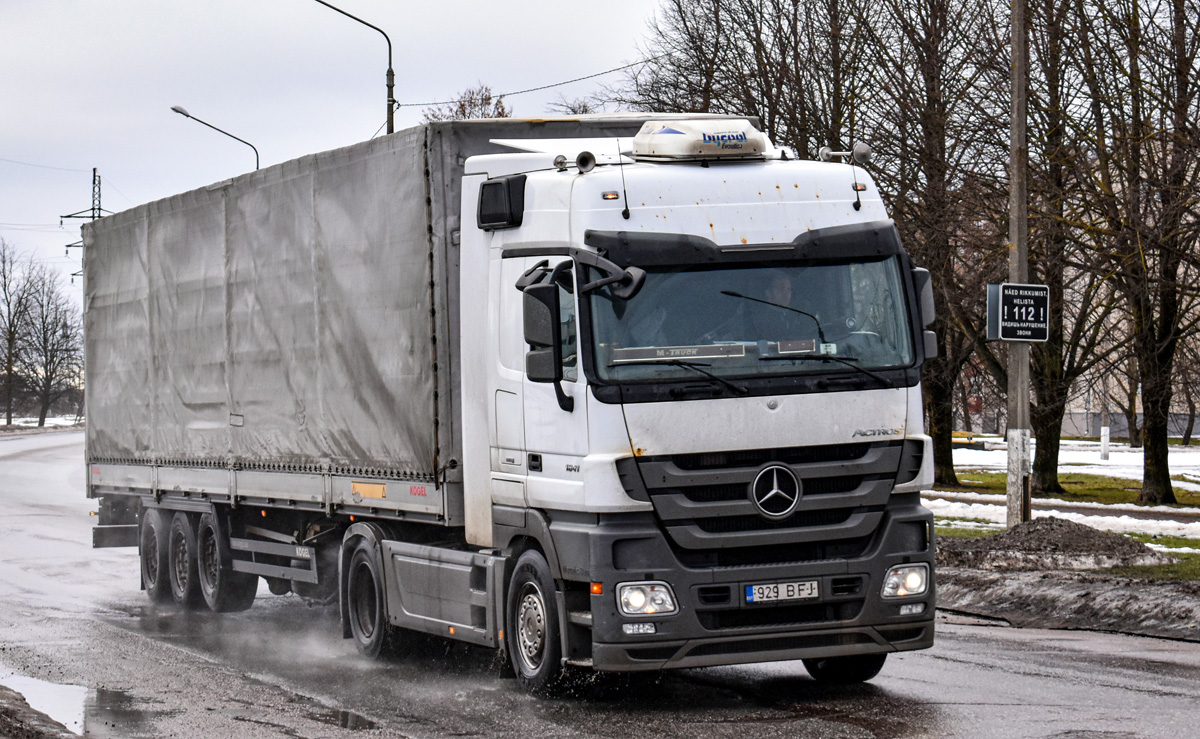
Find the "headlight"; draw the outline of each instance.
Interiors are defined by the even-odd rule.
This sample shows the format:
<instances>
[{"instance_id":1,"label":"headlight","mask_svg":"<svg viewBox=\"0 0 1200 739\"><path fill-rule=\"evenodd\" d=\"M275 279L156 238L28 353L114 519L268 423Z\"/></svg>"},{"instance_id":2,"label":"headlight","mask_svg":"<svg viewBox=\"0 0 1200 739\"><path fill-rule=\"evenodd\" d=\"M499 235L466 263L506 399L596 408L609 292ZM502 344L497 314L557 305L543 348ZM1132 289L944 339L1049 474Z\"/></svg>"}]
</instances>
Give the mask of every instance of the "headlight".
<instances>
[{"instance_id":1,"label":"headlight","mask_svg":"<svg viewBox=\"0 0 1200 739\"><path fill-rule=\"evenodd\" d=\"M901 565L890 568L885 577L881 594L883 598L896 598L923 595L928 591L929 569L927 564L919 564Z\"/></svg>"},{"instance_id":2,"label":"headlight","mask_svg":"<svg viewBox=\"0 0 1200 739\"><path fill-rule=\"evenodd\" d=\"M617 587L617 599L622 613L626 615L667 615L675 613L677 609L672 590L666 583L658 582L621 583Z\"/></svg>"}]
</instances>

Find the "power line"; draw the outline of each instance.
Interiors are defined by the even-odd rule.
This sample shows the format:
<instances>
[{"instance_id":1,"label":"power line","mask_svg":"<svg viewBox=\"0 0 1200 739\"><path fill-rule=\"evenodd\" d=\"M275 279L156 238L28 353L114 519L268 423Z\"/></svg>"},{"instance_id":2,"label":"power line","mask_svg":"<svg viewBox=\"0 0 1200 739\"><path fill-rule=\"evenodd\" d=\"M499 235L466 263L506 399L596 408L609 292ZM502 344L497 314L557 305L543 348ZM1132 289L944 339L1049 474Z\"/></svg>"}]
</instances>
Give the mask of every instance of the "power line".
<instances>
[{"instance_id":1,"label":"power line","mask_svg":"<svg viewBox=\"0 0 1200 739\"><path fill-rule=\"evenodd\" d=\"M6 162L19 165L44 169L73 172L86 172L86 169L70 168L52 166L26 162L0 157L0 161Z\"/></svg>"},{"instance_id":2,"label":"power line","mask_svg":"<svg viewBox=\"0 0 1200 739\"><path fill-rule=\"evenodd\" d=\"M596 73L560 82L516 91L497 94L493 97L511 97L532 92L550 89L606 75L658 60L670 55L663 54L653 57L640 60L636 62ZM457 103L466 98L460 98L455 100L432 102L397 103L396 108L411 107L424 107Z\"/></svg>"}]
</instances>

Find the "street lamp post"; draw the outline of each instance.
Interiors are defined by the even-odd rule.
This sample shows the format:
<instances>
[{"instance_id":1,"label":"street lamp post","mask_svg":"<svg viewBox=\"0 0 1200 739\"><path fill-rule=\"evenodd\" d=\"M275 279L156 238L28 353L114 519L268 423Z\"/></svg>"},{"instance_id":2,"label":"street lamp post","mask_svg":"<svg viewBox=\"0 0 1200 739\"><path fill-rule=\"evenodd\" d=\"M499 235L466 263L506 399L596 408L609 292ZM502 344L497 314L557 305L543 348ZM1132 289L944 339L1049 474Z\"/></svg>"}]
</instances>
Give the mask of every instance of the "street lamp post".
<instances>
[{"instance_id":1,"label":"street lamp post","mask_svg":"<svg viewBox=\"0 0 1200 739\"><path fill-rule=\"evenodd\" d=\"M256 164L255 169L259 170L259 154L257 149L247 141L227 132L191 115L187 110L180 106L176 105L171 107L172 111L193 120L236 140L248 146L254 151Z\"/></svg>"},{"instance_id":2,"label":"street lamp post","mask_svg":"<svg viewBox=\"0 0 1200 739\"><path fill-rule=\"evenodd\" d=\"M394 112L396 101L394 97L394 74L392 64L392 46L389 37L382 29L335 6L323 0L315 0L316 2L377 31L384 36L388 49L388 66L386 74L387 98L387 108L386 131L389 135L394 132Z\"/></svg>"}]
</instances>

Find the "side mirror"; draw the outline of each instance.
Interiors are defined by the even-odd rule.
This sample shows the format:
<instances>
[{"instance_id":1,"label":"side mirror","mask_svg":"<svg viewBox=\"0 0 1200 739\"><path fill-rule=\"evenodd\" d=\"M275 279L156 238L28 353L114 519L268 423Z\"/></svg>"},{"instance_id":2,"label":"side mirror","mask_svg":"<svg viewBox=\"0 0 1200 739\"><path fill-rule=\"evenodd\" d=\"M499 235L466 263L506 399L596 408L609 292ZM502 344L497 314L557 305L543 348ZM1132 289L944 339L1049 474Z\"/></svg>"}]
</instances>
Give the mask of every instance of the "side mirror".
<instances>
[{"instance_id":1,"label":"side mirror","mask_svg":"<svg viewBox=\"0 0 1200 739\"><path fill-rule=\"evenodd\" d=\"M526 355L526 375L531 382L544 383L553 383L560 408L568 412L573 411L574 398L564 392L560 383L563 379L559 289L554 283L539 283L525 288L523 292L523 315L524 339L530 348Z\"/></svg>"},{"instance_id":2,"label":"side mirror","mask_svg":"<svg viewBox=\"0 0 1200 739\"><path fill-rule=\"evenodd\" d=\"M561 327L559 323L559 308L558 287L553 284L543 283L526 287L523 293L524 338L530 349L526 356L526 373L532 382L559 382L562 378L561 355Z\"/></svg>"},{"instance_id":3,"label":"side mirror","mask_svg":"<svg viewBox=\"0 0 1200 739\"><path fill-rule=\"evenodd\" d=\"M923 327L927 327L933 323L936 317L936 312L931 275L927 269L913 267L912 273L919 300L919 309Z\"/></svg>"}]
</instances>

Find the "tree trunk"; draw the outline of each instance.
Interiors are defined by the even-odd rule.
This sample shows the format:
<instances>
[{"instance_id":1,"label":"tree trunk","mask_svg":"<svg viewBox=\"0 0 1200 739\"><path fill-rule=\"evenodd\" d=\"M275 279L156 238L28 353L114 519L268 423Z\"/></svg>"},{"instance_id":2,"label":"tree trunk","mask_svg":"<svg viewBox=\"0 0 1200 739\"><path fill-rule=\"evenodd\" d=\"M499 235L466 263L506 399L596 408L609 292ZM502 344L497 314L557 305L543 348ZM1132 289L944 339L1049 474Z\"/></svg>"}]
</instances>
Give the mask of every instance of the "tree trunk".
<instances>
[{"instance_id":1,"label":"tree trunk","mask_svg":"<svg viewBox=\"0 0 1200 739\"><path fill-rule=\"evenodd\" d=\"M1160 372L1157 377L1144 375L1142 379L1142 396L1144 416L1143 438L1144 452L1143 488L1137 499L1138 503L1154 505L1168 505L1178 503L1173 491L1168 461L1168 429L1171 389L1169 378ZM1143 366L1152 364L1144 361Z\"/></svg>"},{"instance_id":2,"label":"tree trunk","mask_svg":"<svg viewBox=\"0 0 1200 739\"><path fill-rule=\"evenodd\" d=\"M1058 466L1062 426L1065 410L1065 397L1059 400L1044 400L1031 410L1031 425L1036 444L1031 485L1032 494L1041 496L1060 495L1066 492L1058 481Z\"/></svg>"},{"instance_id":3,"label":"tree trunk","mask_svg":"<svg viewBox=\"0 0 1200 739\"><path fill-rule=\"evenodd\" d=\"M953 422L953 386L938 381L942 378L942 373L934 371L926 372L926 408L929 420L928 432L932 438L934 457L934 483L940 485L959 486L953 463L953 444L952 440ZM928 364L940 363L945 361L939 358Z\"/></svg>"},{"instance_id":4,"label":"tree trunk","mask_svg":"<svg viewBox=\"0 0 1200 739\"><path fill-rule=\"evenodd\" d=\"M1188 411L1188 420L1183 434L1182 443L1183 446L1189 446L1195 423L1196 415L1196 406L1195 399L1191 390L1190 377L1185 377L1185 381L1183 384L1184 393Z\"/></svg>"},{"instance_id":5,"label":"tree trunk","mask_svg":"<svg viewBox=\"0 0 1200 739\"><path fill-rule=\"evenodd\" d=\"M38 426L40 428L45 426L46 419L53 399L51 394L49 388L44 388L39 394L39 403L40 409L39 413Z\"/></svg>"},{"instance_id":6,"label":"tree trunk","mask_svg":"<svg viewBox=\"0 0 1200 739\"><path fill-rule=\"evenodd\" d=\"M6 388L5 397L5 421L7 426L11 426L13 419L14 382L15 374L15 353L10 349L6 354L5 381Z\"/></svg>"},{"instance_id":7,"label":"tree trunk","mask_svg":"<svg viewBox=\"0 0 1200 739\"><path fill-rule=\"evenodd\" d=\"M960 403L962 411L963 425L963 430L969 434L973 433L970 406L970 400L966 380L956 383L960 392Z\"/></svg>"}]
</instances>

